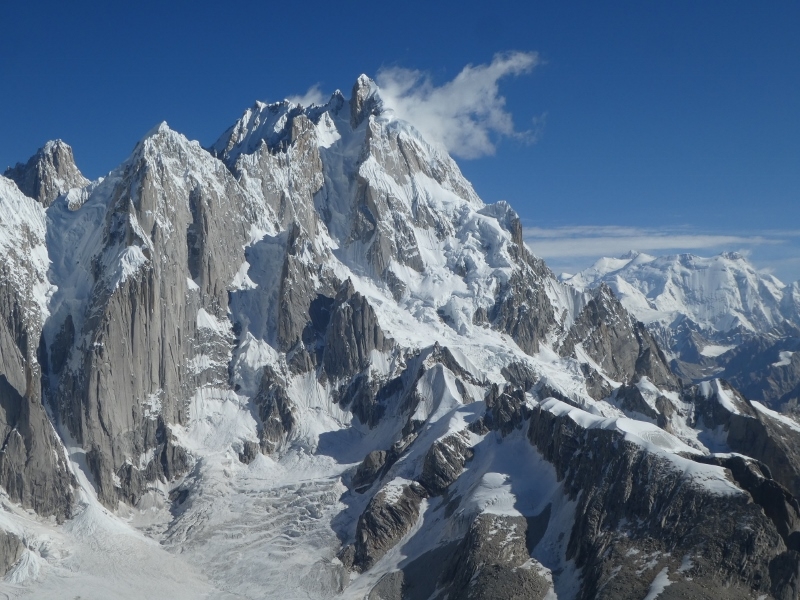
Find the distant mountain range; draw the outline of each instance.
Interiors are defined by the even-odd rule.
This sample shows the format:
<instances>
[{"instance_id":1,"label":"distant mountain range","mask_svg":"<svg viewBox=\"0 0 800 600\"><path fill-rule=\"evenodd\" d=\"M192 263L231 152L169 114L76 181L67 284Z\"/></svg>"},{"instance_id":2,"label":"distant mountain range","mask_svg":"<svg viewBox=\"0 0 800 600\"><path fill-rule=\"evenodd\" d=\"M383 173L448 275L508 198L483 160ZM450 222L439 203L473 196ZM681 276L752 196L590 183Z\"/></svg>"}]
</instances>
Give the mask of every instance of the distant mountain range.
<instances>
[{"instance_id":1,"label":"distant mountain range","mask_svg":"<svg viewBox=\"0 0 800 600\"><path fill-rule=\"evenodd\" d=\"M698 381L719 375L732 382L749 397L766 403L778 410L794 409L800 396L800 355L793 359L795 351L800 349L800 281L787 285L771 275L760 272L740 253L725 253L708 258L685 254L656 257L633 251L619 258L602 258L591 267L574 275L561 275L560 280L581 289L592 289L604 284L611 288L628 311L645 324L671 359L674 371L688 379Z\"/></svg>"}]
</instances>

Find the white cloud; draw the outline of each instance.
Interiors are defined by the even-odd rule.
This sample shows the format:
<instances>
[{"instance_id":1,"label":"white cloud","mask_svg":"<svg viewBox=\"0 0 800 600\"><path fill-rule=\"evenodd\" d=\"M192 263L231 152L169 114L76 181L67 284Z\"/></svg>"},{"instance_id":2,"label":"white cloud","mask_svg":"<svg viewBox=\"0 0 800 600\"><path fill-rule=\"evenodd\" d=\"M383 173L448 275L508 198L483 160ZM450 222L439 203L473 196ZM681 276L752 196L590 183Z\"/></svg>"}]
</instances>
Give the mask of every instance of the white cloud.
<instances>
[{"instance_id":1,"label":"white cloud","mask_svg":"<svg viewBox=\"0 0 800 600\"><path fill-rule=\"evenodd\" d=\"M535 253L545 258L552 257L563 257L616 256L631 250L650 252L680 251L728 247L737 248L742 245L755 245L781 243L782 240L762 235L728 235L679 230L670 231L616 226L577 226L548 229L529 227L525 229L525 240Z\"/></svg>"},{"instance_id":2,"label":"white cloud","mask_svg":"<svg viewBox=\"0 0 800 600\"><path fill-rule=\"evenodd\" d=\"M317 105L322 105L326 103L328 98L323 93L320 88L319 84L315 84L309 88L304 95L300 96L297 95L288 97L287 100L294 103L304 106Z\"/></svg>"},{"instance_id":3,"label":"white cloud","mask_svg":"<svg viewBox=\"0 0 800 600\"><path fill-rule=\"evenodd\" d=\"M708 232L689 227L679 227L668 229L616 226L568 226L555 228L524 227L524 237L527 244L535 254L545 259L550 267L557 272L564 271L573 273L588 267L596 260L604 256L617 257L631 250L659 255L673 253L699 253L710 255L725 251L736 251L746 254L760 268L772 268L783 278L790 281L797 278L796 265L784 258L786 251L797 247L796 239L800 232L785 230L766 230L749 234Z\"/></svg>"},{"instance_id":4,"label":"white cloud","mask_svg":"<svg viewBox=\"0 0 800 600\"><path fill-rule=\"evenodd\" d=\"M379 71L377 79L385 105L393 110L397 116L412 123L429 141L442 144L450 153L463 158L475 158L494 153L497 140L502 137L514 136L525 137L528 133L516 131L511 114L506 110L504 97L499 94L498 81L504 77L528 73L541 62L537 53L511 52L495 55L491 63L476 66L468 65L452 80L438 87L434 85L429 75L419 71L400 68L386 68ZM543 123L543 119L534 123L535 130L539 131Z\"/></svg>"},{"instance_id":5,"label":"white cloud","mask_svg":"<svg viewBox=\"0 0 800 600\"><path fill-rule=\"evenodd\" d=\"M526 242L534 253L544 258L589 257L617 256L631 250L637 250L641 252L660 252L697 250L722 248L737 249L741 246L747 246L782 243L783 240L765 235L725 235L693 231L688 229L665 230L634 227L608 226L576 226L547 229L536 227L526 227L524 233Z\"/></svg>"}]
</instances>

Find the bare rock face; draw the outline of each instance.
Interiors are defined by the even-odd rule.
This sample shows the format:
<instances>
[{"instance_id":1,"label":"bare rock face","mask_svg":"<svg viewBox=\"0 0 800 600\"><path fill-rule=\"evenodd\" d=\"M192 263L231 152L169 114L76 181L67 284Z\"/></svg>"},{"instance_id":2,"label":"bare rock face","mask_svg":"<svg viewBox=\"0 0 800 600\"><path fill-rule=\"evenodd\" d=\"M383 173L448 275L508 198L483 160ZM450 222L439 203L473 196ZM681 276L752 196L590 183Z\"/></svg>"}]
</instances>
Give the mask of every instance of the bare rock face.
<instances>
[{"instance_id":1,"label":"bare rock face","mask_svg":"<svg viewBox=\"0 0 800 600\"><path fill-rule=\"evenodd\" d=\"M440 386L444 372L449 372L455 379L456 392L461 394L460 401L467 402L474 400L466 396L466 384L477 387L483 385L478 379L460 366L449 349L434 342L433 346L407 353L401 360L402 371L390 378L373 377L368 371L359 373L340 389L337 398L339 405L349 410L364 424L374 429L387 413L405 423L399 435L403 438L396 440L392 448L386 451L385 462L387 467L399 458L399 447L405 447L406 443L424 423L427 412L435 407L420 394L420 387Z\"/></svg>"},{"instance_id":2,"label":"bare rock face","mask_svg":"<svg viewBox=\"0 0 800 600\"><path fill-rule=\"evenodd\" d=\"M41 396L33 387L27 395L23 395L10 385L4 375L0 375L0 434L4 440L0 457L0 483L12 499L42 515L54 515L59 521L70 516L72 509L74 480L68 468L64 452L41 403Z\"/></svg>"},{"instance_id":3,"label":"bare rock face","mask_svg":"<svg viewBox=\"0 0 800 600\"><path fill-rule=\"evenodd\" d=\"M387 464L387 452L383 450L377 450L369 453L367 455L359 465L351 480L351 484L356 491L365 491L376 479Z\"/></svg>"},{"instance_id":4,"label":"bare rock face","mask_svg":"<svg viewBox=\"0 0 800 600\"><path fill-rule=\"evenodd\" d=\"M323 185L324 177L315 125L307 116L290 112L288 122L284 127L284 135L261 143L252 154L241 154L231 168L244 189L254 190L262 196L270 218L282 233L275 240L285 238L285 248L280 276L276 310L276 343L279 350L287 353L289 362L294 372L308 372L318 365L330 303L340 282L322 266L324 256L319 256L315 240L321 230L314 204L314 196Z\"/></svg>"},{"instance_id":5,"label":"bare rock face","mask_svg":"<svg viewBox=\"0 0 800 600\"><path fill-rule=\"evenodd\" d=\"M441 495L461 475L468 460L472 459L473 451L466 445L466 436L463 432L450 435L433 443L425 456L421 476L419 481L431 495Z\"/></svg>"},{"instance_id":6,"label":"bare rock face","mask_svg":"<svg viewBox=\"0 0 800 600\"><path fill-rule=\"evenodd\" d=\"M709 456L692 456L693 460L706 464L718 465L728 469L737 484L751 495L755 503L762 507L766 515L770 519L790 550L800 551L800 504L792 494L772 478L770 470L765 465L747 457L738 455L711 455Z\"/></svg>"},{"instance_id":7,"label":"bare rock face","mask_svg":"<svg viewBox=\"0 0 800 600\"><path fill-rule=\"evenodd\" d=\"M292 432L297 423L293 410L293 404L286 391L282 379L271 367L267 366L264 370L260 387L254 402L258 409L261 422L260 439L262 452L272 453L284 444Z\"/></svg>"},{"instance_id":8,"label":"bare rock face","mask_svg":"<svg viewBox=\"0 0 800 600\"><path fill-rule=\"evenodd\" d=\"M524 421L529 415L529 410L525 404L525 394L521 389L510 386L501 389L494 383L487 393L485 399L487 411L481 422L490 430L497 430L504 436L521 427Z\"/></svg>"},{"instance_id":9,"label":"bare rock face","mask_svg":"<svg viewBox=\"0 0 800 600\"><path fill-rule=\"evenodd\" d=\"M404 596L404 586L405 580L403 571L393 571L384 575L370 591L366 598L368 600L403 600Z\"/></svg>"},{"instance_id":10,"label":"bare rock face","mask_svg":"<svg viewBox=\"0 0 800 600\"><path fill-rule=\"evenodd\" d=\"M479 514L467 523L467 529L460 537L432 548L412 561L401 563L400 570L390 572L383 576L371 590L368 598L387 600L410 600L458 598L481 600L500 598L519 599L542 599L552 592L552 584L537 561L531 558L527 544L527 522L525 518L490 514Z\"/></svg>"},{"instance_id":11,"label":"bare rock face","mask_svg":"<svg viewBox=\"0 0 800 600\"><path fill-rule=\"evenodd\" d=\"M20 558L25 548L24 544L19 537L10 532L0 529L0 576L4 576L9 570Z\"/></svg>"},{"instance_id":12,"label":"bare rock face","mask_svg":"<svg viewBox=\"0 0 800 600\"><path fill-rule=\"evenodd\" d=\"M536 373L526 364L522 362L513 362L502 368L503 377L512 385L524 391L528 391L537 383L539 379Z\"/></svg>"},{"instance_id":13,"label":"bare rock face","mask_svg":"<svg viewBox=\"0 0 800 600\"><path fill-rule=\"evenodd\" d=\"M296 224L291 226L287 232L286 251L280 277L280 286L278 292L277 321L277 347L287 353L287 359L294 372L308 372L319 364L325 343L325 338L333 308L336 285L336 279L313 262L309 264L303 257L313 254L313 245L308 236Z\"/></svg>"},{"instance_id":14,"label":"bare rock face","mask_svg":"<svg viewBox=\"0 0 800 600\"><path fill-rule=\"evenodd\" d=\"M789 599L797 585L796 562L794 573L789 566L794 558L773 521L748 493L715 494L712 490L684 482L684 467L676 467L665 459L623 439L620 433L599 429L585 429L566 415L558 416L537 406L532 412L528 437L546 459L554 465L569 497L577 502L567 554L584 573L579 598L641 598L647 594L652 579L641 576L643 560L629 558L645 552L653 577L663 568L673 583L670 587L694 597L701 589L712 590L711 597L725 589L726 597L746 597L755 592ZM580 451L587 443L591 453Z\"/></svg>"},{"instance_id":15,"label":"bare rock face","mask_svg":"<svg viewBox=\"0 0 800 600\"><path fill-rule=\"evenodd\" d=\"M16 182L20 190L26 195L40 202L43 206L48 207L60 195L72 188L80 188L89 184L89 180L84 177L75 165L72 148L61 140L56 140L49 142L24 164L19 163L14 167L7 169L4 176Z\"/></svg>"},{"instance_id":16,"label":"bare rock face","mask_svg":"<svg viewBox=\"0 0 800 600\"><path fill-rule=\"evenodd\" d=\"M47 350L58 369L51 374L52 400L69 431L84 447L98 456L91 464L101 500L112 507L120 497L135 503L139 484L126 490L125 481L137 482L139 477L129 477L127 464L139 465L139 457L159 444L152 432L160 417L166 425L185 423L187 402L197 387L214 382L227 382L227 364L233 339L227 327L228 286L244 258L242 249L255 211L226 168L200 148L162 125L138 145L132 157L102 183L78 212L70 213L62 206L52 206L52 219L61 220L59 238L69 239L72 228L79 232L94 213L102 215L93 238L76 247L51 247L59 289L54 298L55 312L48 322ZM69 297L74 289L89 288L85 299ZM151 475L160 472L145 465L144 472ZM201 355L217 361L194 362ZM117 477L123 482L121 489L112 484ZM207 173L211 181L194 174Z\"/></svg>"},{"instance_id":17,"label":"bare rock face","mask_svg":"<svg viewBox=\"0 0 800 600\"><path fill-rule=\"evenodd\" d=\"M355 129L371 114L375 114L378 110L378 104L379 100L376 96L377 85L365 75L361 75L353 86L350 103L350 120L351 126Z\"/></svg>"},{"instance_id":18,"label":"bare rock face","mask_svg":"<svg viewBox=\"0 0 800 600\"><path fill-rule=\"evenodd\" d=\"M292 116L280 141L263 142L252 154L240 155L234 163L229 162L232 171L243 186L249 189L256 188L265 201L280 230L284 230L293 225L298 227L308 236L314 237L318 232L318 217L314 208L313 197L323 185L324 178L315 126L304 114ZM286 187L286 180L292 183Z\"/></svg>"},{"instance_id":19,"label":"bare rock face","mask_svg":"<svg viewBox=\"0 0 800 600\"><path fill-rule=\"evenodd\" d=\"M651 386L640 386L629 384L622 384L608 397L609 401L622 410L628 415L639 420L650 421L666 431L673 433L677 433L676 424L686 417L676 406L674 402ZM646 393L650 396L649 400L644 399Z\"/></svg>"},{"instance_id":20,"label":"bare rock face","mask_svg":"<svg viewBox=\"0 0 800 600\"><path fill-rule=\"evenodd\" d=\"M532 255L524 244L520 219L505 201L483 207L479 213L496 218L501 226L511 234L511 242L506 249L515 267L508 282L499 287L494 305L484 313L476 314L473 319L477 323L487 322L497 330L508 333L524 352L533 354L539 351L539 344L556 325L558 319L546 289L555 277L542 260Z\"/></svg>"},{"instance_id":21,"label":"bare rock face","mask_svg":"<svg viewBox=\"0 0 800 600\"><path fill-rule=\"evenodd\" d=\"M358 520L355 545L354 568L363 571L369 569L411 529L418 519L422 500L428 496L425 489L417 482L391 482L373 497L367 508Z\"/></svg>"},{"instance_id":22,"label":"bare rock face","mask_svg":"<svg viewBox=\"0 0 800 600\"><path fill-rule=\"evenodd\" d=\"M544 339L554 322L554 314L548 298L542 287L540 278L529 278L515 271L507 285L499 294L497 301L488 314L488 321L498 330L507 332L524 351L530 354L538 353L540 341Z\"/></svg>"},{"instance_id":23,"label":"bare rock face","mask_svg":"<svg viewBox=\"0 0 800 600\"><path fill-rule=\"evenodd\" d=\"M46 278L47 262L30 258L46 256L44 245L44 214L40 205L21 194L14 184L5 178L0 178L0 306L0 445L0 484L13 500L46 516L53 515L60 521L70 515L73 498L73 481L62 446L49 420L42 402L42 368L38 356L47 298L53 292Z\"/></svg>"},{"instance_id":24,"label":"bare rock face","mask_svg":"<svg viewBox=\"0 0 800 600\"><path fill-rule=\"evenodd\" d=\"M603 284L594 291L594 297L587 303L558 349L562 356L572 356L578 343L592 360L599 365L608 376L619 382L634 382L646 375L658 388L670 390L680 389L680 382L671 371L665 356L644 326L631 317L610 289Z\"/></svg>"},{"instance_id":25,"label":"bare rock face","mask_svg":"<svg viewBox=\"0 0 800 600\"><path fill-rule=\"evenodd\" d=\"M326 343L322 360L324 371L332 379L355 375L370 364L372 351L385 352L391 348L392 340L385 335L378 322L376 314L366 299L354 289L351 281L347 280L338 291L333 306L326 336Z\"/></svg>"},{"instance_id":26,"label":"bare rock face","mask_svg":"<svg viewBox=\"0 0 800 600\"><path fill-rule=\"evenodd\" d=\"M488 600L497 598L541 600L546 597L551 588L550 582L538 572L526 546L526 536L527 524L525 518L486 514L476 516L467 534L454 553L437 586L441 590L446 590L446 595L440 593L437 597L462 598L472 600Z\"/></svg>"},{"instance_id":27,"label":"bare rock face","mask_svg":"<svg viewBox=\"0 0 800 600\"><path fill-rule=\"evenodd\" d=\"M720 379L711 383L687 389L685 396L696 405L696 422L711 430L719 428L726 433L725 442L730 450L753 458L767 466L772 477L791 492L796 498L800 498L800 429L787 417L782 420L771 417L769 413L759 410L733 387Z\"/></svg>"},{"instance_id":28,"label":"bare rock face","mask_svg":"<svg viewBox=\"0 0 800 600\"><path fill-rule=\"evenodd\" d=\"M751 338L716 359L722 370L718 375L728 381L746 397L758 401L779 412L790 411L798 414L800 405L800 337L795 334L777 338L773 335L762 335Z\"/></svg>"}]
</instances>

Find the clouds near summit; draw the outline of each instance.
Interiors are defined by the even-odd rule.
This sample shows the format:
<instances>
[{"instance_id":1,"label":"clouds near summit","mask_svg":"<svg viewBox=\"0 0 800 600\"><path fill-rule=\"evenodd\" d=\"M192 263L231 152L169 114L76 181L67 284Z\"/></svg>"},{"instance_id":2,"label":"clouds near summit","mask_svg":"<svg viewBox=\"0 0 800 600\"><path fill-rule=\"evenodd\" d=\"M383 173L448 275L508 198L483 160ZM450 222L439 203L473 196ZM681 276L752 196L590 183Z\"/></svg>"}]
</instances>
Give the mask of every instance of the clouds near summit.
<instances>
[{"instance_id":1,"label":"clouds near summit","mask_svg":"<svg viewBox=\"0 0 800 600\"><path fill-rule=\"evenodd\" d=\"M506 99L500 94L499 83L502 78L529 73L542 61L535 52L510 52L495 55L490 64L468 65L453 79L439 86L435 85L429 74L416 70L396 67L380 69L376 79L386 106L392 109L398 117L411 122L430 141L440 143L453 155L468 159L494 154L497 142L502 137L528 137L530 132L521 132L516 130L511 113L506 109Z\"/></svg>"}]
</instances>

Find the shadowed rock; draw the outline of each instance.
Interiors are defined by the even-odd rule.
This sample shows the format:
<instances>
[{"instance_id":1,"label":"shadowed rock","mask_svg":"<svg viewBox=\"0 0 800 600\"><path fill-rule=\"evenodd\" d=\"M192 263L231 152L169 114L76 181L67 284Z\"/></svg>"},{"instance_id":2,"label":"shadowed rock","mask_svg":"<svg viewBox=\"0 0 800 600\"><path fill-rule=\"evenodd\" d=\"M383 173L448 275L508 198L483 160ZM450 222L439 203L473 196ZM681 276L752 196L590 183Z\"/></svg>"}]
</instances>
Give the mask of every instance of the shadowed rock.
<instances>
[{"instance_id":1,"label":"shadowed rock","mask_svg":"<svg viewBox=\"0 0 800 600\"><path fill-rule=\"evenodd\" d=\"M391 348L392 340L385 335L378 322L377 315L365 297L355 291L351 281L347 280L338 291L331 312L331 316L326 337L326 345L323 354L323 368L328 377L335 379L354 375L370 365L372 351L385 352Z\"/></svg>"},{"instance_id":2,"label":"shadowed rock","mask_svg":"<svg viewBox=\"0 0 800 600\"><path fill-rule=\"evenodd\" d=\"M420 506L427 493L421 485L415 482L397 484L391 483L375 495L358 521L355 544L354 567L362 572L369 569L411 529L419 517Z\"/></svg>"},{"instance_id":3,"label":"shadowed rock","mask_svg":"<svg viewBox=\"0 0 800 600\"><path fill-rule=\"evenodd\" d=\"M49 419L42 401L42 371L47 369L47 357L41 346L43 320L41 290L49 287L43 265L29 262L32 254L44 252L44 211L35 201L22 195L13 184L0 177L0 229L7 243L9 238L15 241L0 252L0 483L11 500L44 516L54 516L59 522L71 515L74 483L63 448ZM24 215L29 219L14 226L14 231L8 231L8 224Z\"/></svg>"},{"instance_id":4,"label":"shadowed rock","mask_svg":"<svg viewBox=\"0 0 800 600\"><path fill-rule=\"evenodd\" d=\"M618 382L634 382L646 375L659 389L680 390L680 382L670 370L665 356L644 326L632 318L607 286L603 284L594 291L594 295L577 317L568 334L557 349L562 356L572 356L579 344L592 360L601 367L607 376Z\"/></svg>"},{"instance_id":5,"label":"shadowed rock","mask_svg":"<svg viewBox=\"0 0 800 600\"><path fill-rule=\"evenodd\" d=\"M727 432L726 443L731 450L753 458L767 466L772 477L786 488L796 497L800 498L800 433L796 428L756 410L750 402L726 382L719 380L718 384L730 402L720 401L718 388L711 386L705 390L698 385L686 390L684 397L695 405L695 423L701 422L708 429L722 428ZM736 413L729 408L732 401Z\"/></svg>"},{"instance_id":6,"label":"shadowed rock","mask_svg":"<svg viewBox=\"0 0 800 600\"><path fill-rule=\"evenodd\" d=\"M796 576L789 575L785 569L787 547L773 522L747 493L719 494L702 486L685 482L684 467L676 467L672 462L624 439L622 433L600 429L585 429L567 415L557 416L539 406L532 410L528 437L546 459L554 465L567 497L577 502L566 557L583 569L583 581L577 598L643 598L651 582L642 578L630 556L644 550L656 557L654 573L666 567L670 573L678 572L683 556L691 556L691 587L699 584L718 593L725 589L726 597L749 597L750 591L784 598L796 583Z\"/></svg>"},{"instance_id":7,"label":"shadowed rock","mask_svg":"<svg viewBox=\"0 0 800 600\"><path fill-rule=\"evenodd\" d=\"M527 525L525 518L486 514L481 514L475 518L467 534L452 556L437 586L451 598L462 598L466 600L489 600L499 598L542 600L551 589L550 583L540 574L530 556L525 542ZM440 591L439 598L445 597Z\"/></svg>"},{"instance_id":8,"label":"shadowed rock","mask_svg":"<svg viewBox=\"0 0 800 600\"><path fill-rule=\"evenodd\" d=\"M10 532L0 529L0 577L4 576L9 570L21 557L25 549L25 546L18 536Z\"/></svg>"},{"instance_id":9,"label":"shadowed rock","mask_svg":"<svg viewBox=\"0 0 800 600\"><path fill-rule=\"evenodd\" d=\"M296 419L293 413L293 404L286 391L282 380L270 366L265 366L258 393L254 399L254 403L258 408L261 423L260 434L261 447L264 452L271 453L277 450L287 439L296 425Z\"/></svg>"},{"instance_id":10,"label":"shadowed rock","mask_svg":"<svg viewBox=\"0 0 800 600\"><path fill-rule=\"evenodd\" d=\"M427 451L423 464L422 473L419 481L431 495L441 495L460 476L467 461L473 457L473 450L466 445L466 435L462 433L456 433L434 442Z\"/></svg>"}]
</instances>

